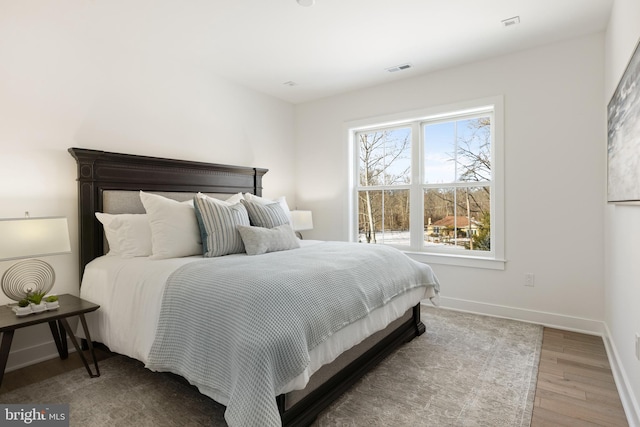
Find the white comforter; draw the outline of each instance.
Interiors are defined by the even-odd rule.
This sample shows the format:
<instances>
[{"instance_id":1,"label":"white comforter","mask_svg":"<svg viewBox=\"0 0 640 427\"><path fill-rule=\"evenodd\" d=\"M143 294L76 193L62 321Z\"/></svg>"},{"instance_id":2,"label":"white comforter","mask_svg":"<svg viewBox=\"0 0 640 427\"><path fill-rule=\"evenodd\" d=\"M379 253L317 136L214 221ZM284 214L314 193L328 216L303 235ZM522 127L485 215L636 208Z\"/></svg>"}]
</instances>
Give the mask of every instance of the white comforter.
<instances>
[{"instance_id":1,"label":"white comforter","mask_svg":"<svg viewBox=\"0 0 640 427\"><path fill-rule=\"evenodd\" d=\"M99 310L90 314L88 323L92 339L108 346L112 351L126 355L147 363L150 350L156 334L156 328L166 281L170 274L186 263L202 260L202 257L195 257L160 260L141 258L122 259L114 256L104 256L93 261L86 267L80 295L85 299L101 305ZM434 287L414 289L394 299L391 303L373 311L369 316L344 328L310 352L311 362L304 372L284 386L279 392L284 393L292 390L304 388L310 376L324 364L332 362L337 356L377 331L382 329L422 299L435 297ZM228 404L228 397L223 395L211 396L224 405ZM247 257L247 254L239 254L232 257ZM314 242L303 241L304 246Z\"/></svg>"}]
</instances>

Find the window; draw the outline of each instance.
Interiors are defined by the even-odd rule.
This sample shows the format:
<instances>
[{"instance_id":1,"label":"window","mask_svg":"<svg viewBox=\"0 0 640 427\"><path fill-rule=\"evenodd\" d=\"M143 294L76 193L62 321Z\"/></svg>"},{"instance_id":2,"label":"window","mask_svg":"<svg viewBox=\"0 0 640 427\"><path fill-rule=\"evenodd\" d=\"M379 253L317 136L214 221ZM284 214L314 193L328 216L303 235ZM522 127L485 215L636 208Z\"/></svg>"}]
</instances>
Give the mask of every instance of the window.
<instances>
[{"instance_id":1,"label":"window","mask_svg":"<svg viewBox=\"0 0 640 427\"><path fill-rule=\"evenodd\" d=\"M353 218L352 236L355 242L392 245L430 262L504 268L503 258L502 143L502 112L501 97L467 104L411 114L412 120L370 120L363 124L354 124L350 128L354 165L352 214Z\"/></svg>"}]
</instances>

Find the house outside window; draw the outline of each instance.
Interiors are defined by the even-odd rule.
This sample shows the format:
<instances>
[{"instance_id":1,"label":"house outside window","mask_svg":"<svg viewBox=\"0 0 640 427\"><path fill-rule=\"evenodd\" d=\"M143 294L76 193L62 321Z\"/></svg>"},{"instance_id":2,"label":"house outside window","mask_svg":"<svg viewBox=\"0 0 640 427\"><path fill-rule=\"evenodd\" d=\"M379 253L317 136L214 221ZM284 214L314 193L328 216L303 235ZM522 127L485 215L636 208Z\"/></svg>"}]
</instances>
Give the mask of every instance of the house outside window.
<instances>
[{"instance_id":1,"label":"house outside window","mask_svg":"<svg viewBox=\"0 0 640 427\"><path fill-rule=\"evenodd\" d=\"M504 269L504 245L503 184L502 97L496 97L427 111L406 113L408 120L396 115L395 120L376 119L350 124L349 134L353 159L352 200L350 207L352 222L351 240L368 244L388 244L405 251L415 258L429 262Z\"/></svg>"}]
</instances>

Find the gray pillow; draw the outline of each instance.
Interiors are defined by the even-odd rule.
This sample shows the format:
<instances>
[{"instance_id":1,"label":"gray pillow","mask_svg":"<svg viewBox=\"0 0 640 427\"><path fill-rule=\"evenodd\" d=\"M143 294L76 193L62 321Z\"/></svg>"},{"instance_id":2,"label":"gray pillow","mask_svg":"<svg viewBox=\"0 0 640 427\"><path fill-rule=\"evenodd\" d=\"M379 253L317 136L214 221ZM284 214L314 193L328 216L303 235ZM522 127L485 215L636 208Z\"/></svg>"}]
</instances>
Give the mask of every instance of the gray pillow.
<instances>
[{"instance_id":1,"label":"gray pillow","mask_svg":"<svg viewBox=\"0 0 640 427\"><path fill-rule=\"evenodd\" d=\"M195 197L194 202L195 211L202 237L204 257L215 257L230 254L245 252L243 241L236 227L240 225L250 226L250 222L246 208L240 203L232 205L225 205L210 198Z\"/></svg>"},{"instance_id":2,"label":"gray pillow","mask_svg":"<svg viewBox=\"0 0 640 427\"><path fill-rule=\"evenodd\" d=\"M246 208L248 212L251 224L251 225L259 227L270 228L285 224L289 224L289 219L286 213L279 203L275 202L270 204L263 204L258 202L243 200L240 201Z\"/></svg>"},{"instance_id":3,"label":"gray pillow","mask_svg":"<svg viewBox=\"0 0 640 427\"><path fill-rule=\"evenodd\" d=\"M288 223L272 228L255 227L238 225L237 228L242 238L247 255L257 255L271 252L287 250L299 248L300 246L292 228Z\"/></svg>"}]
</instances>

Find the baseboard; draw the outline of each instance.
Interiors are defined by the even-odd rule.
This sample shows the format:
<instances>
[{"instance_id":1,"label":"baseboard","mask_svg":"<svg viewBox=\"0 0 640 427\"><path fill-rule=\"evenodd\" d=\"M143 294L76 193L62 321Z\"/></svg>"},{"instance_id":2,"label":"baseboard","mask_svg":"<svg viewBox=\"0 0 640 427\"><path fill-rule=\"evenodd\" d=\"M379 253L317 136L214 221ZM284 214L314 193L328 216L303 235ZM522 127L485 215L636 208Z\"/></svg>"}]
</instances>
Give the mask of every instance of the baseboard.
<instances>
[{"instance_id":1,"label":"baseboard","mask_svg":"<svg viewBox=\"0 0 640 427\"><path fill-rule=\"evenodd\" d=\"M54 341L51 340L46 342L16 350L11 351L9 357L5 371L8 372L23 368L34 364L55 358L60 357ZM69 353L75 352L72 342L67 337L67 345Z\"/></svg>"},{"instance_id":2,"label":"baseboard","mask_svg":"<svg viewBox=\"0 0 640 427\"><path fill-rule=\"evenodd\" d=\"M603 339L614 378L627 419L630 427L640 427L640 405L632 390L628 377L619 358L619 354L614 343L611 339L611 334L607 325L605 323L605 333Z\"/></svg>"},{"instance_id":3,"label":"baseboard","mask_svg":"<svg viewBox=\"0 0 640 427\"><path fill-rule=\"evenodd\" d=\"M439 305L444 308L449 308L454 310L505 318L543 325L543 326L588 334L593 335L604 336L606 332L604 322L596 320L564 315L560 314L492 304L454 298L439 297Z\"/></svg>"}]
</instances>

